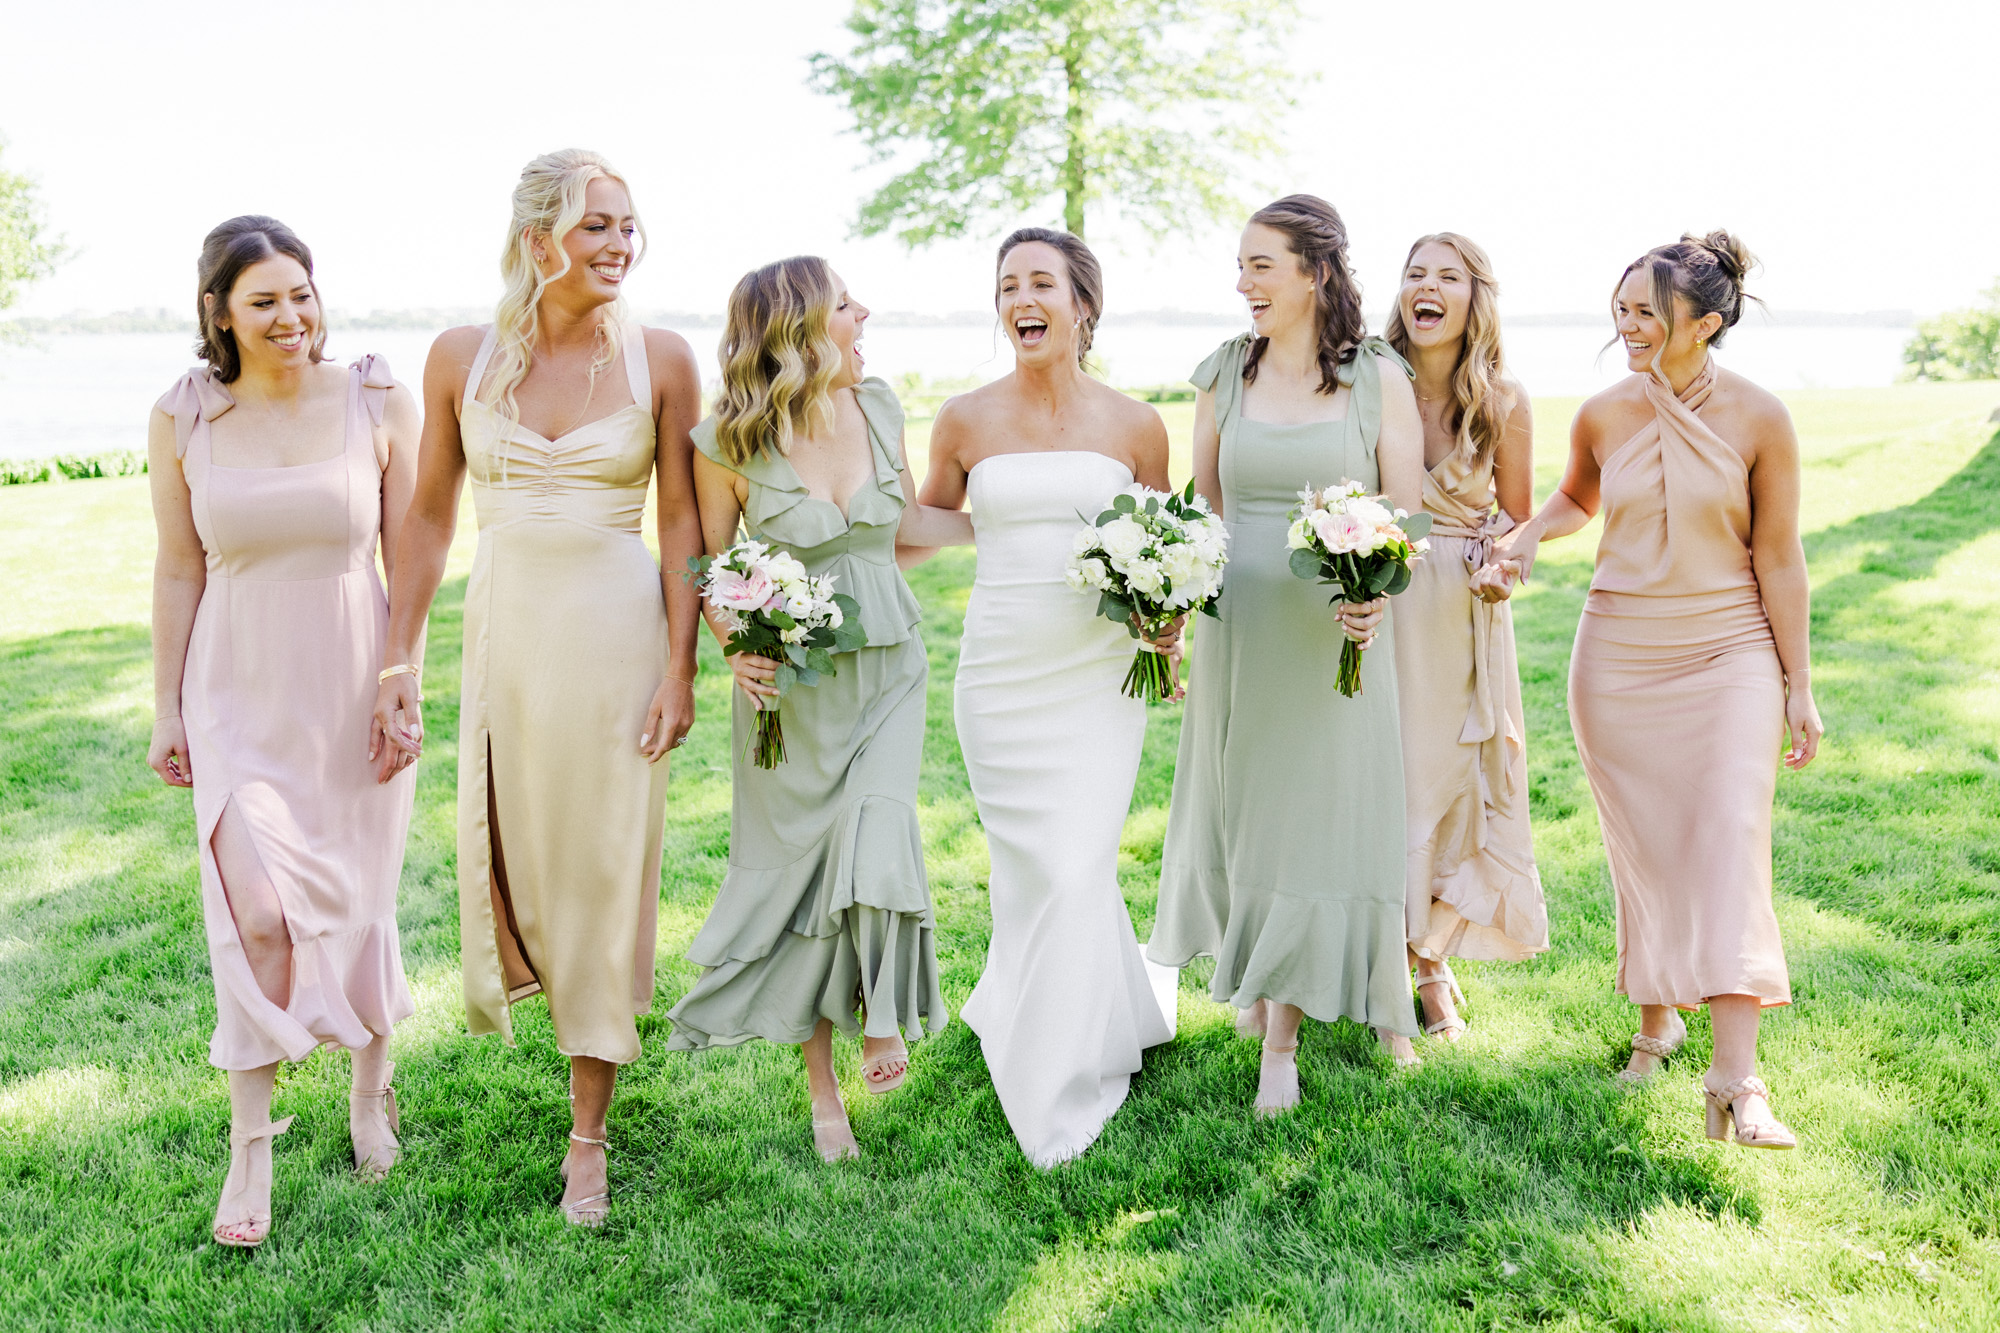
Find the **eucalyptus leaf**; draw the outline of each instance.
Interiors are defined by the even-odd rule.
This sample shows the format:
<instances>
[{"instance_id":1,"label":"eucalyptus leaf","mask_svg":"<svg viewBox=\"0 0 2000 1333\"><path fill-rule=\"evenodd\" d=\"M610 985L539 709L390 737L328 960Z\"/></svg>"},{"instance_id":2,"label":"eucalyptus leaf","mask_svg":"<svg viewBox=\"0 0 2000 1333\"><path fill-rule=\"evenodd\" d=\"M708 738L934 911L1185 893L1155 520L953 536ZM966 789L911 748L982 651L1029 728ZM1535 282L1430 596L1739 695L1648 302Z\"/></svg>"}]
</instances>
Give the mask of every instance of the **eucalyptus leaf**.
<instances>
[{"instance_id":1,"label":"eucalyptus leaf","mask_svg":"<svg viewBox=\"0 0 2000 1333\"><path fill-rule=\"evenodd\" d=\"M1120 515L1129 515L1135 512L1138 503L1132 495L1125 493L1121 493L1114 497L1111 503L1113 509Z\"/></svg>"},{"instance_id":2,"label":"eucalyptus leaf","mask_svg":"<svg viewBox=\"0 0 2000 1333\"><path fill-rule=\"evenodd\" d=\"M1289 557L1289 566L1292 573L1297 577L1304 579L1312 579L1318 577L1321 571L1321 557L1311 549L1301 548L1292 550Z\"/></svg>"},{"instance_id":3,"label":"eucalyptus leaf","mask_svg":"<svg viewBox=\"0 0 2000 1333\"><path fill-rule=\"evenodd\" d=\"M1429 534L1433 524L1433 516L1427 512L1419 511L1399 521L1399 525L1413 543Z\"/></svg>"},{"instance_id":4,"label":"eucalyptus leaf","mask_svg":"<svg viewBox=\"0 0 2000 1333\"><path fill-rule=\"evenodd\" d=\"M812 670L829 675L837 674L837 669L832 656L824 647L813 647L806 655L806 665Z\"/></svg>"},{"instance_id":5,"label":"eucalyptus leaf","mask_svg":"<svg viewBox=\"0 0 2000 1333\"><path fill-rule=\"evenodd\" d=\"M776 669L774 683L776 689L782 694L791 689L796 682L798 674L795 668L787 663L781 663Z\"/></svg>"},{"instance_id":6,"label":"eucalyptus leaf","mask_svg":"<svg viewBox=\"0 0 2000 1333\"><path fill-rule=\"evenodd\" d=\"M1400 564L1393 566L1394 575L1384 590L1386 595L1393 596L1400 594L1408 587L1412 579L1412 572L1408 567Z\"/></svg>"}]
</instances>

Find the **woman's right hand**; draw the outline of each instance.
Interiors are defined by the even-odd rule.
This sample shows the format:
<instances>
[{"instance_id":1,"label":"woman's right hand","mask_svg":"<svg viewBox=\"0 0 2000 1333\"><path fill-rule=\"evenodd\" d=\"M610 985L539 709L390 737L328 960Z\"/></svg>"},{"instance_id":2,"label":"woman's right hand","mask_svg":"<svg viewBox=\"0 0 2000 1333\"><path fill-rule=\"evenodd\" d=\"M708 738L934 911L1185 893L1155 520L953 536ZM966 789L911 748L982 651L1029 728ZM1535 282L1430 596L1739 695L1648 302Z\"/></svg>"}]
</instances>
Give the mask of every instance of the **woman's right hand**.
<instances>
[{"instance_id":1,"label":"woman's right hand","mask_svg":"<svg viewBox=\"0 0 2000 1333\"><path fill-rule=\"evenodd\" d=\"M1372 645L1388 603L1386 597L1379 597L1365 603L1341 603L1337 608L1345 635L1364 651Z\"/></svg>"},{"instance_id":2,"label":"woman's right hand","mask_svg":"<svg viewBox=\"0 0 2000 1333\"><path fill-rule=\"evenodd\" d=\"M170 786L192 787L193 779L184 724L178 716L156 719L147 759L148 766Z\"/></svg>"},{"instance_id":3,"label":"woman's right hand","mask_svg":"<svg viewBox=\"0 0 2000 1333\"><path fill-rule=\"evenodd\" d=\"M1531 574L1543 529L1537 519L1531 519L1516 526L1493 542L1486 567L1505 566L1514 578L1525 585Z\"/></svg>"},{"instance_id":4,"label":"woman's right hand","mask_svg":"<svg viewBox=\"0 0 2000 1333\"><path fill-rule=\"evenodd\" d=\"M375 765L378 784L386 782L421 757L423 735L420 711L418 677L403 672L380 682L370 730L369 761Z\"/></svg>"},{"instance_id":5,"label":"woman's right hand","mask_svg":"<svg viewBox=\"0 0 2000 1333\"><path fill-rule=\"evenodd\" d=\"M736 683L757 710L762 711L764 698L777 699L779 692L775 685L775 673L779 663L772 659L740 651L725 657L734 674Z\"/></svg>"}]
</instances>

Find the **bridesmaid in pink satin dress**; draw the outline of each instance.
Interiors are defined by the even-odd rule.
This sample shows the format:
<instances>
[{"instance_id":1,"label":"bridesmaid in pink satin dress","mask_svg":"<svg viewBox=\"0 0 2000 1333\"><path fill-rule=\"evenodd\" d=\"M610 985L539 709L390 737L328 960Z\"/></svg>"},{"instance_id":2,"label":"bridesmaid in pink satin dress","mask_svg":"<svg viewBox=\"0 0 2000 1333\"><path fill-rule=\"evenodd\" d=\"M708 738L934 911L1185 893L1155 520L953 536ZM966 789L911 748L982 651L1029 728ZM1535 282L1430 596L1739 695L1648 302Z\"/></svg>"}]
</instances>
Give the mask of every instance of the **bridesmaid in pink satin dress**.
<instances>
[{"instance_id":1,"label":"bridesmaid in pink satin dress","mask_svg":"<svg viewBox=\"0 0 2000 1333\"><path fill-rule=\"evenodd\" d=\"M1655 248L1626 268L1614 296L1614 312L1634 376L1586 402L1576 417L1565 480L1539 513L1496 545L1496 565L1525 577L1536 542L1579 531L1602 504L1605 525L1571 664L1570 706L1577 743L1599 811L1617 906L1617 989L1643 1007L1626 1079L1643 1080L1687 1039L1678 1011L1709 1007L1714 1047L1704 1082L1708 1136L1752 1147L1791 1148L1797 1139L1771 1112L1768 1089L1756 1075L1756 1039L1762 1007L1790 1003L1789 979L1771 897L1771 817L1780 743L1789 738L1784 764L1802 770L1816 754L1823 730L1809 684L1808 577L1798 526L1800 480L1797 442L1787 412L1775 396L1715 364L1709 353L1741 316L1750 252L1726 231Z\"/></svg>"},{"instance_id":2,"label":"bridesmaid in pink satin dress","mask_svg":"<svg viewBox=\"0 0 2000 1333\"><path fill-rule=\"evenodd\" d=\"M406 754L386 744L372 717L388 605L376 565L378 547L387 559L414 483L418 426L415 402L374 355L345 368L324 362L324 333L308 248L275 219L247 215L223 223L206 237L198 269L202 366L188 372L157 404L149 435L150 484L160 540L153 593L156 717L148 761L169 785L193 788L202 897L218 1011L210 1061L229 1072L232 1160L211 1230L219 1245L258 1246L270 1231L271 1143L291 1122L269 1120L277 1065L333 1043L353 1050L350 1127L359 1174L379 1180L398 1157L388 1033L414 1009L401 962L395 910L414 781Z\"/></svg>"}]
</instances>

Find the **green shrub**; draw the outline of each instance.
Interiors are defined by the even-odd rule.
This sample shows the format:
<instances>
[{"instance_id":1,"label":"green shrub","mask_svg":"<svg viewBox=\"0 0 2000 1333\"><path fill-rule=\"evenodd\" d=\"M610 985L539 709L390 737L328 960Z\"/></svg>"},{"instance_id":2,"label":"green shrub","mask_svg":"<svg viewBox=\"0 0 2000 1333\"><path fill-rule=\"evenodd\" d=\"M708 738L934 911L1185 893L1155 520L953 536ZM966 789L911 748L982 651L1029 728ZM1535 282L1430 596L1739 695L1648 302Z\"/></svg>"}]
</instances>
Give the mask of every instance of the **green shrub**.
<instances>
[{"instance_id":1,"label":"green shrub","mask_svg":"<svg viewBox=\"0 0 2000 1333\"><path fill-rule=\"evenodd\" d=\"M60 477L73 480L141 475L147 471L147 456L140 451L113 451L94 455L59 455L53 458L31 459L0 459L0 485L28 484L53 481Z\"/></svg>"},{"instance_id":2,"label":"green shrub","mask_svg":"<svg viewBox=\"0 0 2000 1333\"><path fill-rule=\"evenodd\" d=\"M1909 379L1981 379L2000 378L2000 282L1984 292L1986 306L1950 311L1920 324L1903 352Z\"/></svg>"}]
</instances>

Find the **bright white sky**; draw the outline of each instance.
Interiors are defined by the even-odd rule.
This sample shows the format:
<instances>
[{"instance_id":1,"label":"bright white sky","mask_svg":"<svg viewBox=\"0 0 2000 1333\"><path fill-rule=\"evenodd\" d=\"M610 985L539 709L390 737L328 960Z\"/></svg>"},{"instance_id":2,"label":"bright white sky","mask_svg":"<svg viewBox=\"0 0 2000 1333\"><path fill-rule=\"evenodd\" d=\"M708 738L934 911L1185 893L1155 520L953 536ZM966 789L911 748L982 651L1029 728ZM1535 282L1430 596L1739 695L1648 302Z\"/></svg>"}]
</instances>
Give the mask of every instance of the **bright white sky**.
<instances>
[{"instance_id":1,"label":"bright white sky","mask_svg":"<svg viewBox=\"0 0 2000 1333\"><path fill-rule=\"evenodd\" d=\"M595 146L629 175L654 245L630 288L638 308L716 312L743 270L792 252L822 252L876 310L959 312L988 304L993 243L1004 230L908 255L894 241L849 239L853 207L881 171L869 168L840 105L805 88L807 53L843 46L844 0L671 0L613 6L419 0L321 5L123 0L78 5L8 3L0 107L6 166L38 176L51 218L81 254L16 308L29 315L191 305L194 257L205 230L234 213L267 212L294 226L315 250L324 299L337 309L482 306L494 299L508 190L526 158L554 146ZM1410 239L1424 230L1457 229L1483 241L1497 259L1508 311L1594 311L1629 258L1688 229L1735 228L1767 262L1758 290L1780 309L1932 309L1965 303L2000 274L2000 157L1994 133L2000 6L1991 0L1737 0L1732 4L1493 3L1358 4L1305 0L1312 18L1292 57L1322 77L1283 128L1292 159L1261 168L1272 184L1325 194L1347 217L1370 309L1383 307ZM1140 234L1096 227L1112 309L1234 310L1234 227L1209 229L1154 248Z\"/></svg>"}]
</instances>

